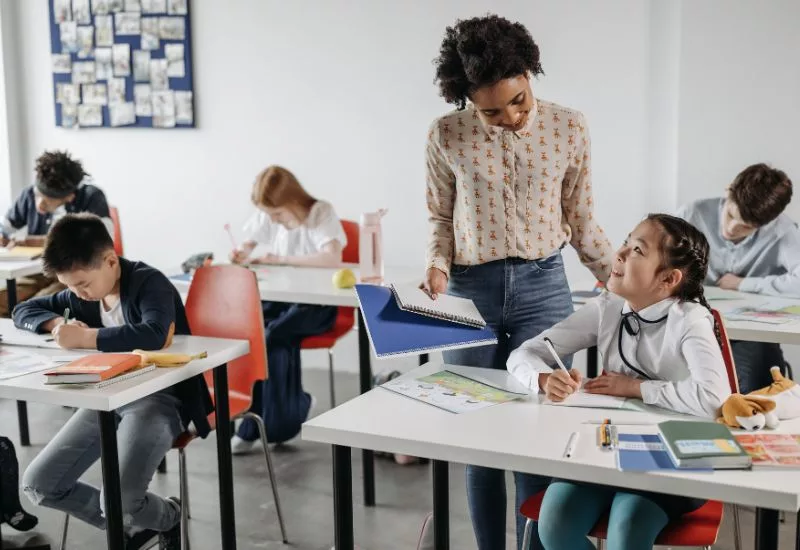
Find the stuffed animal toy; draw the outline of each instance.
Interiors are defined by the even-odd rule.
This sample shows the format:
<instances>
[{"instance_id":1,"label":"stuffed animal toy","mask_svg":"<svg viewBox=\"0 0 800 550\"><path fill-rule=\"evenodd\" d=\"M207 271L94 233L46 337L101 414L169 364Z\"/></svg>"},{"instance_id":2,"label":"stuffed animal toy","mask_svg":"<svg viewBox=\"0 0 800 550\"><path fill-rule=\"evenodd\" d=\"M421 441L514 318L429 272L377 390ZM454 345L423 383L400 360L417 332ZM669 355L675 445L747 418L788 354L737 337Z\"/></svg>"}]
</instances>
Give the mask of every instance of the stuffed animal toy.
<instances>
[{"instance_id":1,"label":"stuffed animal toy","mask_svg":"<svg viewBox=\"0 0 800 550\"><path fill-rule=\"evenodd\" d=\"M782 375L779 367L771 367L771 374L774 382L769 386L752 392L746 395L738 394L733 394L721 405L719 422L734 428L742 428L746 430L758 430L764 428L776 428L780 421L800 417L800 386Z\"/></svg>"}]
</instances>

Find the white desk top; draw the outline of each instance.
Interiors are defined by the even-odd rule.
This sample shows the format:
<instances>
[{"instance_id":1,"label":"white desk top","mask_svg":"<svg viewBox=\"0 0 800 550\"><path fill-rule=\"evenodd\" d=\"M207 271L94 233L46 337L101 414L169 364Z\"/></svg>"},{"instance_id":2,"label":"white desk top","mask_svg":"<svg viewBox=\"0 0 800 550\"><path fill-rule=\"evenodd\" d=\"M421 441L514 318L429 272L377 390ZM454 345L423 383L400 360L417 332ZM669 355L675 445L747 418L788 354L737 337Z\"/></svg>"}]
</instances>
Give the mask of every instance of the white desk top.
<instances>
[{"instance_id":1,"label":"white desk top","mask_svg":"<svg viewBox=\"0 0 800 550\"><path fill-rule=\"evenodd\" d=\"M800 322L796 322L781 324L775 324L747 321L726 321L725 325L730 339L796 345L800 345ZM800 300L775 297L722 290L714 287L706 287L706 293L710 298L709 303L711 307L720 311L724 316L726 312L746 306L757 305L778 299L789 304L800 306ZM713 299L722 296L732 299Z\"/></svg>"},{"instance_id":2,"label":"white desk top","mask_svg":"<svg viewBox=\"0 0 800 550\"><path fill-rule=\"evenodd\" d=\"M40 372L0 381L0 398L4 398L91 409L102 411L111 411L141 398L152 394L249 353L249 342L245 340L236 340L190 336L175 336L172 346L166 351L192 354L206 351L208 355L207 359L195 360L182 367L174 368L160 368L137 377L100 388L66 388L55 385L45 385L44 375ZM9 346L9 348L45 356L65 355L65 350Z\"/></svg>"},{"instance_id":3,"label":"white desk top","mask_svg":"<svg viewBox=\"0 0 800 550\"><path fill-rule=\"evenodd\" d=\"M340 289L333 286L332 279L338 268L322 268L275 266L266 266L258 271L260 296L262 300L269 301L352 307L357 307L358 303L354 289ZM412 281L423 281L424 269L386 267L384 281L401 283ZM190 285L189 281L170 279L181 293L187 293ZM348 266L355 272L358 278L358 270L352 266ZM177 273L176 269L167 273Z\"/></svg>"},{"instance_id":4,"label":"white desk top","mask_svg":"<svg viewBox=\"0 0 800 550\"><path fill-rule=\"evenodd\" d=\"M16 279L22 277L42 273L43 270L41 260L23 260L19 261L0 261L0 280Z\"/></svg>"},{"instance_id":5,"label":"white desk top","mask_svg":"<svg viewBox=\"0 0 800 550\"><path fill-rule=\"evenodd\" d=\"M629 488L661 492L796 512L800 506L800 471L719 471L712 473L624 473L617 470L615 453L599 451L595 442L595 427L581 422L609 417L616 423L628 421L661 421L676 416L630 411L615 411L539 405L535 399L494 406L478 411L457 415L380 388L376 388L303 424L303 440L424 457L452 462L485 466ZM571 431L578 431L580 435L575 456L571 459L562 458ZM441 370L441 364L428 364L405 375L416 377ZM800 419L783 423L780 432L800 434ZM655 426L628 426L623 431L655 433ZM479 369L482 376L491 376L491 371Z\"/></svg>"}]
</instances>

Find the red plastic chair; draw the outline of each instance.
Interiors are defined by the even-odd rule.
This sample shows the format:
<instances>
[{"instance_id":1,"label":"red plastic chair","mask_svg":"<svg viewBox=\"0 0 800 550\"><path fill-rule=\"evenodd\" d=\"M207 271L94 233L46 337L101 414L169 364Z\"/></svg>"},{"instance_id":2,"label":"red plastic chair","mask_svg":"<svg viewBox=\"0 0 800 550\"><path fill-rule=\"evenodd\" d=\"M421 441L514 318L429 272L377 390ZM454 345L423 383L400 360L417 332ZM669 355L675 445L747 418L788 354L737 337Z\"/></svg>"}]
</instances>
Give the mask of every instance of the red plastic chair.
<instances>
[{"instance_id":1,"label":"red plastic chair","mask_svg":"<svg viewBox=\"0 0 800 550\"><path fill-rule=\"evenodd\" d=\"M698 509L669 523L658 536L655 544L661 546L690 547L701 547L709 550L716 542L723 516L723 503L716 501L708 501ZM712 314L721 338L720 344L732 393L738 392L738 380L726 329L721 314L712 308ZM522 547L528 549L534 523L538 520L545 491L541 491L524 502L520 509L520 514L527 518ZM587 535L598 540L598 548L602 548L602 541L606 538L609 517L606 513ZM740 533L738 510L735 505L733 511L736 548L739 549Z\"/></svg>"},{"instance_id":2,"label":"red plastic chair","mask_svg":"<svg viewBox=\"0 0 800 550\"><path fill-rule=\"evenodd\" d=\"M306 338L301 343L301 349L311 350L326 349L328 353L329 370L330 400L331 409L336 406L334 377L333 354L333 348L339 339L351 331L355 323L355 309L348 307L338 307L336 319L332 328L327 332ZM344 263L359 263L359 226L356 222L345 220L341 221L347 240L347 246L343 249L342 258Z\"/></svg>"},{"instance_id":3,"label":"red plastic chair","mask_svg":"<svg viewBox=\"0 0 800 550\"><path fill-rule=\"evenodd\" d=\"M113 239L115 252L119 256L124 256L123 249L124 251L123 245L119 215L118 209L115 207L110 207L109 210L110 216L109 216L114 225L114 229L112 237Z\"/></svg>"}]
</instances>

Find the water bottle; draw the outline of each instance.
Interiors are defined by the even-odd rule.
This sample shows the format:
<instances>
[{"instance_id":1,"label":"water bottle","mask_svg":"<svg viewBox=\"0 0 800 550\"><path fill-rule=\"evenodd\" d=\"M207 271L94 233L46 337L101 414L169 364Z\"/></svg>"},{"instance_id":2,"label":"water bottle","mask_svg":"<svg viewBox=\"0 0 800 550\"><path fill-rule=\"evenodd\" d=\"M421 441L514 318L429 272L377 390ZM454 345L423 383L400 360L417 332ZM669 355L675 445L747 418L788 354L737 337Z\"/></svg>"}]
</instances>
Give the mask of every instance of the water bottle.
<instances>
[{"instance_id":1,"label":"water bottle","mask_svg":"<svg viewBox=\"0 0 800 550\"><path fill-rule=\"evenodd\" d=\"M379 284L383 281L384 272L382 248L382 238L381 219L386 213L387 209L382 209L376 212L362 213L360 223L359 250L359 269L361 282Z\"/></svg>"}]
</instances>

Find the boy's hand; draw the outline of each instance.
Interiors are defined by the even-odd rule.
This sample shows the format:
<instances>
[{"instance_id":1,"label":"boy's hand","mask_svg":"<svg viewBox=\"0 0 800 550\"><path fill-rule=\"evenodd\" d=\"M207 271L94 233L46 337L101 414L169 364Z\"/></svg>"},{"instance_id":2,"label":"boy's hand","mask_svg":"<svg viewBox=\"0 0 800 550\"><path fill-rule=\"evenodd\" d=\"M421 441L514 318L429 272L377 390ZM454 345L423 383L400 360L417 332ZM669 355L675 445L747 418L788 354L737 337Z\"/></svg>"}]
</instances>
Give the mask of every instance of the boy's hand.
<instances>
[{"instance_id":1,"label":"boy's hand","mask_svg":"<svg viewBox=\"0 0 800 550\"><path fill-rule=\"evenodd\" d=\"M41 330L44 332L48 332L52 333L56 326L64 324L64 320L63 317L56 317L42 324ZM76 325L85 328L89 328L87 324L81 321L77 320L70 320L69 323L71 325Z\"/></svg>"},{"instance_id":2,"label":"boy's hand","mask_svg":"<svg viewBox=\"0 0 800 550\"><path fill-rule=\"evenodd\" d=\"M730 290L738 290L741 282L744 279L731 273L725 273L717 282L717 284L720 288Z\"/></svg>"},{"instance_id":3,"label":"boy's hand","mask_svg":"<svg viewBox=\"0 0 800 550\"><path fill-rule=\"evenodd\" d=\"M65 324L62 322L52 330L52 334L56 342L60 347L68 349L76 349L80 348L87 349L96 349L97 330L88 328L84 323L82 327L76 322Z\"/></svg>"},{"instance_id":4,"label":"boy's hand","mask_svg":"<svg viewBox=\"0 0 800 550\"><path fill-rule=\"evenodd\" d=\"M612 396L636 398L642 398L641 390L640 386L643 381L629 376L617 373L605 373L604 375L590 380L585 384L584 389L587 393L600 394Z\"/></svg>"},{"instance_id":5,"label":"boy's hand","mask_svg":"<svg viewBox=\"0 0 800 550\"><path fill-rule=\"evenodd\" d=\"M554 370L552 373L543 375L546 379L543 386L546 397L554 402L560 402L576 392L581 387L582 375L575 369L568 370L568 373L559 368Z\"/></svg>"}]
</instances>

